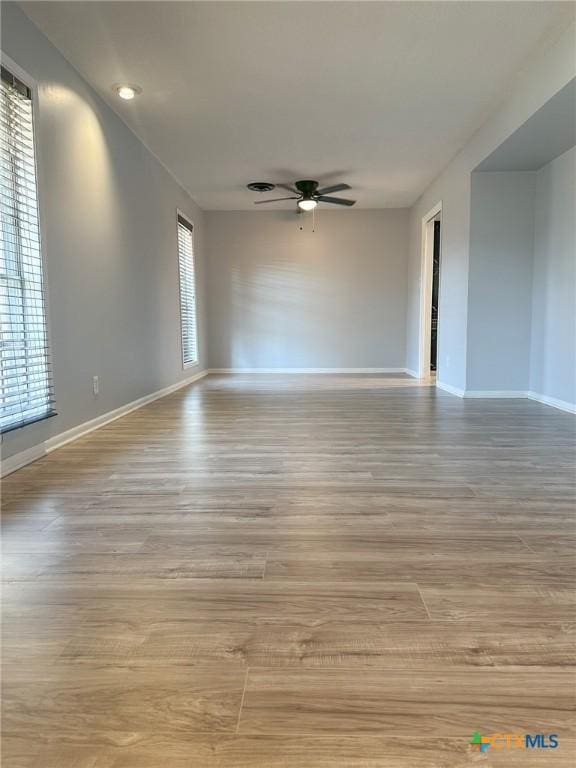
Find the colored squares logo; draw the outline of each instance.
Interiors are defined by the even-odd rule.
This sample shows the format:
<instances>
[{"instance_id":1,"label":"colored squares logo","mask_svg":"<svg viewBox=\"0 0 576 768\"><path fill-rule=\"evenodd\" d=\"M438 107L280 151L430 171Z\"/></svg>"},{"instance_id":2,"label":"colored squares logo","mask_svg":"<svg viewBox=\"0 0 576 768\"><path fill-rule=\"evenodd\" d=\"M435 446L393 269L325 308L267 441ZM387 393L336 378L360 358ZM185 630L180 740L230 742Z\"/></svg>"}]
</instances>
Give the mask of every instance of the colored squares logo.
<instances>
[{"instance_id":1,"label":"colored squares logo","mask_svg":"<svg viewBox=\"0 0 576 768\"><path fill-rule=\"evenodd\" d=\"M472 749L479 751L482 753L484 753L491 743L489 737L482 737L479 732L474 732L471 739L469 743Z\"/></svg>"}]
</instances>

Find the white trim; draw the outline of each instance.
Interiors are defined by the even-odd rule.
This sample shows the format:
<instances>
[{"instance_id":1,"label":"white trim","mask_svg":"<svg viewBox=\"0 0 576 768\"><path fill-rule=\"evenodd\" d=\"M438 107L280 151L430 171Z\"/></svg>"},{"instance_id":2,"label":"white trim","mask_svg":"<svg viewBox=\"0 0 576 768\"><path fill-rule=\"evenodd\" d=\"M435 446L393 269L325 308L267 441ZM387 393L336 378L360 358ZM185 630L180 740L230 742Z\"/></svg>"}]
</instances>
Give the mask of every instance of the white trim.
<instances>
[{"instance_id":1,"label":"white trim","mask_svg":"<svg viewBox=\"0 0 576 768\"><path fill-rule=\"evenodd\" d=\"M458 397L463 398L464 396L464 390L455 387L437 380L436 385L437 388L447 392Z\"/></svg>"},{"instance_id":2,"label":"white trim","mask_svg":"<svg viewBox=\"0 0 576 768\"><path fill-rule=\"evenodd\" d=\"M8 475L33 462L45 456L47 453L44 442L2 460L1 465L1 477Z\"/></svg>"},{"instance_id":3,"label":"white trim","mask_svg":"<svg viewBox=\"0 0 576 768\"><path fill-rule=\"evenodd\" d=\"M207 371L211 374L235 374L256 373L267 374L271 373L280 374L334 374L338 373L345 374L353 374L366 373L370 374L385 373L407 373L406 368L212 368Z\"/></svg>"},{"instance_id":4,"label":"white trim","mask_svg":"<svg viewBox=\"0 0 576 768\"><path fill-rule=\"evenodd\" d=\"M465 398L476 399L525 399L527 395L525 391L510 391L512 390L498 391L494 390L480 391L466 390L463 395Z\"/></svg>"},{"instance_id":5,"label":"white trim","mask_svg":"<svg viewBox=\"0 0 576 768\"><path fill-rule=\"evenodd\" d=\"M431 310L433 273L433 227L431 238L430 234L431 230L430 224L438 214L442 214L442 202L441 200L421 218L421 260L420 283L420 311L419 334L419 378L424 378L429 375L430 367ZM442 239L442 226L440 238Z\"/></svg>"},{"instance_id":6,"label":"white trim","mask_svg":"<svg viewBox=\"0 0 576 768\"><path fill-rule=\"evenodd\" d=\"M45 441L31 448L2 460L0 476L3 477L41 458L49 453L114 421L154 401L164 397L208 375L208 370L204 370L182 381L128 403L114 410L101 415L87 422L80 424Z\"/></svg>"},{"instance_id":7,"label":"white trim","mask_svg":"<svg viewBox=\"0 0 576 768\"><path fill-rule=\"evenodd\" d=\"M517 391L505 390L501 391L491 390L483 391L463 390L441 382L437 381L436 387L449 393L464 399L529 399L540 403L569 413L576 414L576 404L530 391Z\"/></svg>"},{"instance_id":8,"label":"white trim","mask_svg":"<svg viewBox=\"0 0 576 768\"><path fill-rule=\"evenodd\" d=\"M406 368L405 371L406 374L414 378L420 378L419 373L416 371Z\"/></svg>"},{"instance_id":9,"label":"white trim","mask_svg":"<svg viewBox=\"0 0 576 768\"><path fill-rule=\"evenodd\" d=\"M576 404L541 394L529 391L524 394L527 398L572 414L576 414Z\"/></svg>"},{"instance_id":10,"label":"white trim","mask_svg":"<svg viewBox=\"0 0 576 768\"><path fill-rule=\"evenodd\" d=\"M3 66L7 69L33 91L38 89L38 82L25 70L10 57L0 50L0 60Z\"/></svg>"}]
</instances>

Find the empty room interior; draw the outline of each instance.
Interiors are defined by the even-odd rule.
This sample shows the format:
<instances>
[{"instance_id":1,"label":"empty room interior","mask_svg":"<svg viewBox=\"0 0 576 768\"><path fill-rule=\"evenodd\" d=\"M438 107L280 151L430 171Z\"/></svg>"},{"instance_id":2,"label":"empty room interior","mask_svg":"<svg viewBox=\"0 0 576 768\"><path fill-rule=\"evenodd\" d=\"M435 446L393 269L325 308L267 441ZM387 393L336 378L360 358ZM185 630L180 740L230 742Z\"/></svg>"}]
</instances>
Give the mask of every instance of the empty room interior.
<instances>
[{"instance_id":1,"label":"empty room interior","mask_svg":"<svg viewBox=\"0 0 576 768\"><path fill-rule=\"evenodd\" d=\"M0 408L2 485L2 768L463 768L467 766L573 768L576 763L576 5L572 2L353 2L332 0L61 2L1 3Z\"/></svg>"}]
</instances>

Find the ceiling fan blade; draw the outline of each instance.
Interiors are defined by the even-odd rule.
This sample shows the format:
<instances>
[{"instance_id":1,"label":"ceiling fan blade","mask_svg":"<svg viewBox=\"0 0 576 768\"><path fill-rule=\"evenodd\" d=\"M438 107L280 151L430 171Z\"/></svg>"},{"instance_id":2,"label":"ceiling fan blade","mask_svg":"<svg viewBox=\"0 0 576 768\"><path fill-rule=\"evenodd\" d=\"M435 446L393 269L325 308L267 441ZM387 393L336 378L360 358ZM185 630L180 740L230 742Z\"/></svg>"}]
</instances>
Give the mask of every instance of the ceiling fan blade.
<instances>
[{"instance_id":1,"label":"ceiling fan blade","mask_svg":"<svg viewBox=\"0 0 576 768\"><path fill-rule=\"evenodd\" d=\"M262 200L258 201L254 201L254 204L263 204L281 201L299 199L299 195L298 197L294 196L295 197L288 197L272 199Z\"/></svg>"},{"instance_id":2,"label":"ceiling fan blade","mask_svg":"<svg viewBox=\"0 0 576 768\"><path fill-rule=\"evenodd\" d=\"M300 194L296 188L288 184L284 184L280 183L275 185L277 187L289 191L294 194L298 195Z\"/></svg>"},{"instance_id":3,"label":"ceiling fan blade","mask_svg":"<svg viewBox=\"0 0 576 768\"><path fill-rule=\"evenodd\" d=\"M327 194L340 191L351 189L350 185L343 183L330 186L317 190L316 194L321 195Z\"/></svg>"},{"instance_id":4,"label":"ceiling fan blade","mask_svg":"<svg viewBox=\"0 0 576 768\"><path fill-rule=\"evenodd\" d=\"M357 202L354 200L344 199L321 195L318 195L313 198L318 201L332 204L348 206L352 206Z\"/></svg>"}]
</instances>

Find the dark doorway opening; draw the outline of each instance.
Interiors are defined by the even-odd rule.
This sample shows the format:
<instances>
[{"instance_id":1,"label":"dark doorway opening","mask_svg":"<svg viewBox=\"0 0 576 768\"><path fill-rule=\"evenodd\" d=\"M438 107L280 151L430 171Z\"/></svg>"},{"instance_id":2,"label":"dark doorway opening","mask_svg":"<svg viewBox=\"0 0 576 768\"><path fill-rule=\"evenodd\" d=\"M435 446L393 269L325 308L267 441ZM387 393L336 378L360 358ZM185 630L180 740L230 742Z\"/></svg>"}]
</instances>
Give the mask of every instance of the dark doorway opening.
<instances>
[{"instance_id":1,"label":"dark doorway opening","mask_svg":"<svg viewBox=\"0 0 576 768\"><path fill-rule=\"evenodd\" d=\"M440 236L441 222L435 219L434 224L433 255L432 297L431 304L431 338L430 361L430 368L431 372L436 372L437 368L437 349L438 327L438 306L439 288L440 266L440 244L441 240Z\"/></svg>"}]
</instances>

